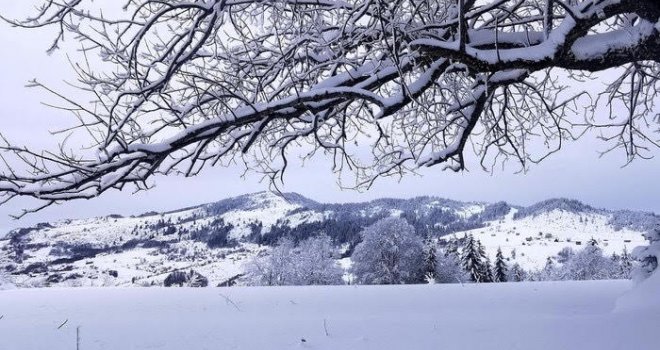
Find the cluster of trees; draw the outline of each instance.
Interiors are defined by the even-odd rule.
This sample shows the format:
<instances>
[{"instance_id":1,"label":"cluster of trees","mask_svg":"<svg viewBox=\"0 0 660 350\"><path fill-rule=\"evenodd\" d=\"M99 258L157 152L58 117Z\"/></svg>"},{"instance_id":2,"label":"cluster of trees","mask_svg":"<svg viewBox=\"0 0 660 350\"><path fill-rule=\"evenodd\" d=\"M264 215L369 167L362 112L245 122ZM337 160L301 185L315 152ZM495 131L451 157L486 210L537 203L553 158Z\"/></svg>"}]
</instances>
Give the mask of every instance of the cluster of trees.
<instances>
[{"instance_id":1,"label":"cluster of trees","mask_svg":"<svg viewBox=\"0 0 660 350\"><path fill-rule=\"evenodd\" d=\"M223 248L236 246L238 242L230 237L230 231L234 228L232 224L227 223L226 224L222 218L213 220L208 226L203 226L191 232L190 237L195 240L205 242L209 248Z\"/></svg>"},{"instance_id":2,"label":"cluster of trees","mask_svg":"<svg viewBox=\"0 0 660 350\"><path fill-rule=\"evenodd\" d=\"M431 237L424 239L415 232L415 228L402 218L386 217L360 231L361 241L356 247L351 257L350 282L361 284L461 283L470 282L474 283L565 280L629 279L636 260L625 250L621 253L606 257L596 241L592 239L583 249L577 252L570 248L563 249L557 256L548 258L546 266L539 271L528 271L504 256L499 248L492 263L480 241L471 235L457 240L449 240L440 248L436 239ZM282 238L269 255L259 256L249 266L247 274L252 285L286 285L341 284L343 271L336 263L337 252L328 236L306 238L297 245L291 238Z\"/></svg>"},{"instance_id":3,"label":"cluster of trees","mask_svg":"<svg viewBox=\"0 0 660 350\"><path fill-rule=\"evenodd\" d=\"M540 270L529 273L527 279L532 280L589 280L612 279L630 279L632 271L636 263L625 247L621 254L614 254L610 257L605 256L602 250L598 245L597 241L592 239L582 250L576 252L569 248L564 248L556 257L548 259L544 268Z\"/></svg>"},{"instance_id":4,"label":"cluster of trees","mask_svg":"<svg viewBox=\"0 0 660 350\"><path fill-rule=\"evenodd\" d=\"M450 241L447 245L444 254L439 258L435 258L439 263L434 265L428 264L426 266L436 266L437 270L433 272L435 277L434 281L443 283L462 282L466 280L477 283L488 282L550 281L563 280L630 279L637 262L626 248L619 254L615 253L609 257L604 255L596 240L592 239L581 251L575 251L569 247L562 249L556 256L547 258L547 262L543 269L530 271L524 269L517 263L509 264L510 259L504 257L502 250L498 248L493 265L485 253L481 242L469 235L464 238L460 254L456 251L457 242ZM433 260L427 257L427 261Z\"/></svg>"},{"instance_id":5,"label":"cluster of trees","mask_svg":"<svg viewBox=\"0 0 660 350\"><path fill-rule=\"evenodd\" d=\"M255 285L275 286L290 285L325 285L342 284L343 271L336 263L337 251L329 237L325 235L307 238L296 245L294 241L287 237L281 238L276 246L271 250L270 254L258 256L249 263L246 270L248 284Z\"/></svg>"}]
</instances>

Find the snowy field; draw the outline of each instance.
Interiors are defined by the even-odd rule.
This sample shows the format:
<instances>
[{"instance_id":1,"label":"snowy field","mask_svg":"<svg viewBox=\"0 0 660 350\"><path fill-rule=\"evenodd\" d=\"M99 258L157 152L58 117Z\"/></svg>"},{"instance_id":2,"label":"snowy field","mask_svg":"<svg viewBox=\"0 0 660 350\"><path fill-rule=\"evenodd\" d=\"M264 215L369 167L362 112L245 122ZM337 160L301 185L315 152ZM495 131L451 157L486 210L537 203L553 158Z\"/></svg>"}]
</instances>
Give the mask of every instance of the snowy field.
<instances>
[{"instance_id":1,"label":"snowy field","mask_svg":"<svg viewBox=\"0 0 660 350\"><path fill-rule=\"evenodd\" d=\"M76 349L76 328L80 326L80 350L106 349L347 349L466 349L477 350L550 349L555 350L658 349L657 327L660 322L660 307L644 311L614 311L616 299L632 287L629 281L591 281L585 282L523 283L464 285L293 287L171 289L159 288L94 288L10 290L0 292L0 350Z\"/></svg>"}]
</instances>

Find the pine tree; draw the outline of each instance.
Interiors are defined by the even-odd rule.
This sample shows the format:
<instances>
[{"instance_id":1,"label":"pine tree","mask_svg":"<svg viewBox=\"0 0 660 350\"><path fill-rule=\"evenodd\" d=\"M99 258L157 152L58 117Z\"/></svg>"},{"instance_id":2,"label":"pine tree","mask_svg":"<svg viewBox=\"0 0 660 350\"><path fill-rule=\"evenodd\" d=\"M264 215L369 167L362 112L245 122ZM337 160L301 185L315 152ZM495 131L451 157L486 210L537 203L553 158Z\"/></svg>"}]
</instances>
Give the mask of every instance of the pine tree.
<instances>
[{"instance_id":1,"label":"pine tree","mask_svg":"<svg viewBox=\"0 0 660 350\"><path fill-rule=\"evenodd\" d=\"M458 247L459 245L456 238L450 238L447 242L445 246L444 252L446 256L447 255L452 254L456 256L460 256L459 255Z\"/></svg>"},{"instance_id":2,"label":"pine tree","mask_svg":"<svg viewBox=\"0 0 660 350\"><path fill-rule=\"evenodd\" d=\"M428 283L434 283L437 279L437 253L436 244L434 240L429 236L425 241L425 247L424 270L424 277Z\"/></svg>"},{"instance_id":3,"label":"pine tree","mask_svg":"<svg viewBox=\"0 0 660 350\"><path fill-rule=\"evenodd\" d=\"M490 259L485 252L485 250L481 242L477 238L476 242L477 248L482 264L481 268L482 274L482 282L493 282L493 277Z\"/></svg>"},{"instance_id":4,"label":"pine tree","mask_svg":"<svg viewBox=\"0 0 660 350\"><path fill-rule=\"evenodd\" d=\"M507 275L508 271L507 266L502 253L501 248L498 248L496 255L496 259L494 267L494 282L507 282Z\"/></svg>"},{"instance_id":5,"label":"pine tree","mask_svg":"<svg viewBox=\"0 0 660 350\"><path fill-rule=\"evenodd\" d=\"M494 280L491 263L489 258L486 254L483 259L482 272L483 278L483 282L488 283L490 283L494 281Z\"/></svg>"},{"instance_id":6,"label":"pine tree","mask_svg":"<svg viewBox=\"0 0 660 350\"><path fill-rule=\"evenodd\" d=\"M479 250L480 243L479 245L472 235L467 235L464 239L464 244L461 257L461 264L468 274L473 282L484 282L484 274L482 256Z\"/></svg>"}]
</instances>

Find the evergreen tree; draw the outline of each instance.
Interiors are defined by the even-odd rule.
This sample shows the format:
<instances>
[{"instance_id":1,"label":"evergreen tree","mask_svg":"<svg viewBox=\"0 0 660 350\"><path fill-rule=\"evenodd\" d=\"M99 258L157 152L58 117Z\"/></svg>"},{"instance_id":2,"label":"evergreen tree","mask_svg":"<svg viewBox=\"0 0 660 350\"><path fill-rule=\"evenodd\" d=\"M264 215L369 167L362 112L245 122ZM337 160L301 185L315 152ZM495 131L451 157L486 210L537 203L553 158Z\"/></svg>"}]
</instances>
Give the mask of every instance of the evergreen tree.
<instances>
[{"instance_id":1,"label":"evergreen tree","mask_svg":"<svg viewBox=\"0 0 660 350\"><path fill-rule=\"evenodd\" d=\"M452 254L458 257L460 255L459 252L459 243L456 238L451 238L447 240L444 250L444 254L447 255Z\"/></svg>"},{"instance_id":2,"label":"evergreen tree","mask_svg":"<svg viewBox=\"0 0 660 350\"><path fill-rule=\"evenodd\" d=\"M485 249L480 240L477 239L476 242L477 248L482 264L481 268L482 272L482 282L487 282L485 283L493 282L492 268L490 259L485 252Z\"/></svg>"},{"instance_id":3,"label":"evergreen tree","mask_svg":"<svg viewBox=\"0 0 660 350\"><path fill-rule=\"evenodd\" d=\"M461 257L461 264L470 277L473 282L484 282L485 277L484 276L483 262L482 257L483 255L480 251L480 245L471 234L464 237L464 244Z\"/></svg>"},{"instance_id":4,"label":"evergreen tree","mask_svg":"<svg viewBox=\"0 0 660 350\"><path fill-rule=\"evenodd\" d=\"M496 259L494 267L494 282L507 282L507 266L502 253L501 248L498 248L496 255Z\"/></svg>"},{"instance_id":5,"label":"evergreen tree","mask_svg":"<svg viewBox=\"0 0 660 350\"><path fill-rule=\"evenodd\" d=\"M425 241L425 246L424 269L424 277L428 283L433 283L436 281L438 276L437 271L437 252L436 243L434 239L428 236Z\"/></svg>"},{"instance_id":6,"label":"evergreen tree","mask_svg":"<svg viewBox=\"0 0 660 350\"><path fill-rule=\"evenodd\" d=\"M488 283L490 283L494 281L493 272L491 271L493 271L490 259L487 255L484 255L483 260L482 258L483 263L482 268L483 274L482 272L483 278L483 282Z\"/></svg>"}]
</instances>

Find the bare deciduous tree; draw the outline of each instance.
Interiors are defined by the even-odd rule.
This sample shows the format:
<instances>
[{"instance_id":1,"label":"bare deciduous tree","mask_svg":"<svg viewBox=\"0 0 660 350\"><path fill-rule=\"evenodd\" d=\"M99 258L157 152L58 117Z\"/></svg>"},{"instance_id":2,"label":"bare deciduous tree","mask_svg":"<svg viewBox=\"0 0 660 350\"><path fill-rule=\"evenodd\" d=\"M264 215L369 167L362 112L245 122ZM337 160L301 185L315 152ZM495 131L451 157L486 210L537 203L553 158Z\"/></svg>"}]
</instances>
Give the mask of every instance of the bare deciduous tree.
<instances>
[{"instance_id":1,"label":"bare deciduous tree","mask_svg":"<svg viewBox=\"0 0 660 350\"><path fill-rule=\"evenodd\" d=\"M80 0L46 0L33 17L9 22L25 28L49 27L57 32L50 52L59 48L65 38L75 38L84 54L72 58L79 86L91 97L92 103L81 103L36 81L31 84L60 96L79 121L78 128L64 130L85 135L88 147L40 152L16 145L3 137L2 156L5 161L0 180L0 191L5 201L22 195L43 200L45 206L60 201L98 196L109 189L133 185L140 189L148 188L146 180L155 174L194 175L207 166L239 162L278 181L293 154L310 157L322 151L331 159L334 172L354 174L357 186L368 186L379 176L399 175L417 168L439 165L458 172L466 168L465 153L474 149L485 169L509 160L516 161L523 170L563 147L562 143L595 129L612 149L624 149L629 160L648 156L659 146L657 101L660 69L660 6L656 0L291 0L269 1L223 0L129 0L122 4L124 12L112 17L115 0L101 5ZM579 92L569 86L594 78L602 88ZM611 80L597 73L606 70Z\"/></svg>"}]
</instances>

